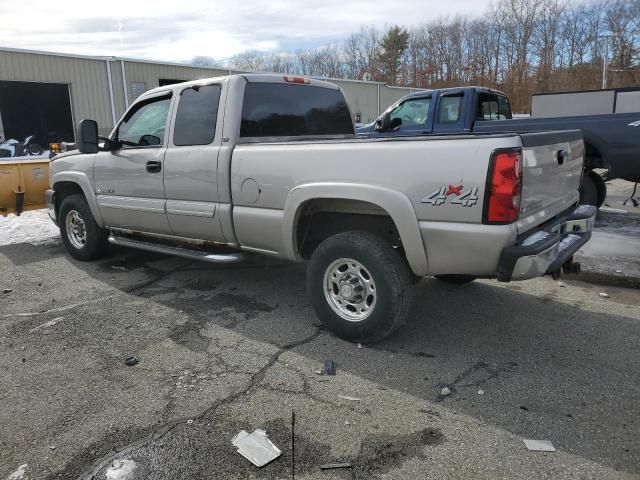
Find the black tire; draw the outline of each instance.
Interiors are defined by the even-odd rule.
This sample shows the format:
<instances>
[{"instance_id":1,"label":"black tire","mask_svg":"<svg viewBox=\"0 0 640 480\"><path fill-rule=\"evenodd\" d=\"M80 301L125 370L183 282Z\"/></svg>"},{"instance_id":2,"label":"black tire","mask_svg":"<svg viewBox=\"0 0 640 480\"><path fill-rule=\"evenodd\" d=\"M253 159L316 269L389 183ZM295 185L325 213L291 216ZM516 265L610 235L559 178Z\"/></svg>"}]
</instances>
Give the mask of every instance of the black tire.
<instances>
[{"instance_id":1,"label":"black tire","mask_svg":"<svg viewBox=\"0 0 640 480\"><path fill-rule=\"evenodd\" d=\"M410 309L412 293L412 275L402 255L385 240L372 233L361 231L352 231L335 235L323 241L313 253L307 271L307 290L312 304L318 317L332 333L346 340L368 343L380 341L394 332L405 322ZM342 258L355 260L365 271L356 282L363 279L371 290L376 292L370 306L365 306L368 310L367 316L356 321L350 320L339 314L333 308L341 308L330 300L332 290L328 286L332 276L328 272L333 265L343 262ZM364 307L372 295L368 295L360 305ZM354 306L345 301L344 306L348 308ZM361 283L355 285L354 290L362 287ZM340 282L344 282L344 274L337 273L342 276ZM342 287L334 292L342 293Z\"/></svg>"},{"instance_id":2,"label":"black tire","mask_svg":"<svg viewBox=\"0 0 640 480\"><path fill-rule=\"evenodd\" d=\"M580 187L580 198L579 203L582 205L591 205L598 206L598 189L596 181L593 177L595 173L591 171L587 171L583 174L582 183Z\"/></svg>"},{"instance_id":3,"label":"black tire","mask_svg":"<svg viewBox=\"0 0 640 480\"><path fill-rule=\"evenodd\" d=\"M85 261L94 260L102 257L107 253L108 247L107 232L97 225L84 196L77 194L73 194L64 198L60 206L58 214L58 222L63 243L70 255L79 260ZM77 213L83 223L85 241L82 245L76 238L79 237L67 231L67 217L73 212Z\"/></svg>"},{"instance_id":4,"label":"black tire","mask_svg":"<svg viewBox=\"0 0 640 480\"><path fill-rule=\"evenodd\" d=\"M594 182L597 192L597 203L596 205L598 209L603 205L606 199L607 193L607 187L605 182L603 178L598 174L596 172L590 171L589 174Z\"/></svg>"},{"instance_id":5,"label":"black tire","mask_svg":"<svg viewBox=\"0 0 640 480\"><path fill-rule=\"evenodd\" d=\"M441 281L448 283L460 285L469 283L474 281L477 277L471 275L457 274L447 274L445 275L436 275L435 278Z\"/></svg>"}]
</instances>

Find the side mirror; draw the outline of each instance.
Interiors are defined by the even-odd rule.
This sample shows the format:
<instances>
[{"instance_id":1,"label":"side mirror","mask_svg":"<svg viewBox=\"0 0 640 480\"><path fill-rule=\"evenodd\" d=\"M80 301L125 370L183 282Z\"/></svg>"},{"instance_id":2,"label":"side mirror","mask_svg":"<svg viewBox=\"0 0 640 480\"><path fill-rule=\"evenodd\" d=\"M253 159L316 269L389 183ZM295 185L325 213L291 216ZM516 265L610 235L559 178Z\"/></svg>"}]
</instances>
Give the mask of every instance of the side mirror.
<instances>
[{"instance_id":1,"label":"side mirror","mask_svg":"<svg viewBox=\"0 0 640 480\"><path fill-rule=\"evenodd\" d=\"M149 134L145 134L140 138L139 143L140 146L156 146L161 145L162 142L160 138L154 135Z\"/></svg>"},{"instance_id":2,"label":"side mirror","mask_svg":"<svg viewBox=\"0 0 640 480\"><path fill-rule=\"evenodd\" d=\"M98 128L96 120L84 119L79 124L77 134L77 140L78 150L82 153L98 153Z\"/></svg>"},{"instance_id":3,"label":"side mirror","mask_svg":"<svg viewBox=\"0 0 640 480\"><path fill-rule=\"evenodd\" d=\"M386 112L380 117L376 120L376 130L384 131L389 129L391 125L391 119L390 112Z\"/></svg>"}]
</instances>

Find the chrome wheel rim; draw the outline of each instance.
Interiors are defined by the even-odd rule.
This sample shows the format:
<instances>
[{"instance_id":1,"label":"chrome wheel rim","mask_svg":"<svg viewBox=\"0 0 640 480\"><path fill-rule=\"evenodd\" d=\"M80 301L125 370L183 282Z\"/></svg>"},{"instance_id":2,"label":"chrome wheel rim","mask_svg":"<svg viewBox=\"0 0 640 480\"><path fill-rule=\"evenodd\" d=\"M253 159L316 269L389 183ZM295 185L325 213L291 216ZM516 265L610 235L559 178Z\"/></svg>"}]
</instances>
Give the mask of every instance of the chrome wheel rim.
<instances>
[{"instance_id":1,"label":"chrome wheel rim","mask_svg":"<svg viewBox=\"0 0 640 480\"><path fill-rule=\"evenodd\" d=\"M325 297L332 310L343 319L352 322L359 322L369 317L374 309L377 297L377 289L374 279L368 270L358 261L348 258L340 258L329 265L325 272L323 282Z\"/></svg>"},{"instance_id":2,"label":"chrome wheel rim","mask_svg":"<svg viewBox=\"0 0 640 480\"><path fill-rule=\"evenodd\" d=\"M85 223L84 221L78 212L74 210L71 210L66 214L65 225L68 240L75 249L81 249L85 246L87 239L87 235Z\"/></svg>"}]
</instances>

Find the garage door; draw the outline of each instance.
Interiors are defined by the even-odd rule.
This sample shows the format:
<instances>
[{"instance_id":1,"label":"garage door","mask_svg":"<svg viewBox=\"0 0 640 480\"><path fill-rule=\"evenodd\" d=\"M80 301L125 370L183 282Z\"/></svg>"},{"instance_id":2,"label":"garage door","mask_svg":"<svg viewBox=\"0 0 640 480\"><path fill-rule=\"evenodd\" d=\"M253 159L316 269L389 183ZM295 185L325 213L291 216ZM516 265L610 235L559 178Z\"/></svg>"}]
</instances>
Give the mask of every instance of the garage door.
<instances>
[{"instance_id":1,"label":"garage door","mask_svg":"<svg viewBox=\"0 0 640 480\"><path fill-rule=\"evenodd\" d=\"M1 125L5 139L14 139L20 141L31 135L36 135L35 141L47 150L49 142L58 141L74 141L74 132L70 101L69 88L67 84L10 81L0 81L0 113Z\"/></svg>"}]
</instances>

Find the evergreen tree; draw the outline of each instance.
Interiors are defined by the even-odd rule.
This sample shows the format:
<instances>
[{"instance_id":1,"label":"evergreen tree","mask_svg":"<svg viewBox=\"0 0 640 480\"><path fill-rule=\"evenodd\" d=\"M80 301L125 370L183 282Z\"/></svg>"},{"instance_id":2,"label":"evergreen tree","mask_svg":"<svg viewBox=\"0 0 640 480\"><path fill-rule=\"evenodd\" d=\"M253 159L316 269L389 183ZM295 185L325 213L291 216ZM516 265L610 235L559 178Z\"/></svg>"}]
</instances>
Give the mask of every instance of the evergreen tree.
<instances>
[{"instance_id":1,"label":"evergreen tree","mask_svg":"<svg viewBox=\"0 0 640 480\"><path fill-rule=\"evenodd\" d=\"M403 56L408 47L409 39L409 34L407 30L396 25L387 30L380 42L380 50L377 58L381 72L381 79L391 86L397 84L400 63Z\"/></svg>"}]
</instances>

